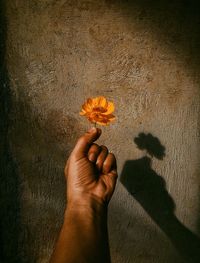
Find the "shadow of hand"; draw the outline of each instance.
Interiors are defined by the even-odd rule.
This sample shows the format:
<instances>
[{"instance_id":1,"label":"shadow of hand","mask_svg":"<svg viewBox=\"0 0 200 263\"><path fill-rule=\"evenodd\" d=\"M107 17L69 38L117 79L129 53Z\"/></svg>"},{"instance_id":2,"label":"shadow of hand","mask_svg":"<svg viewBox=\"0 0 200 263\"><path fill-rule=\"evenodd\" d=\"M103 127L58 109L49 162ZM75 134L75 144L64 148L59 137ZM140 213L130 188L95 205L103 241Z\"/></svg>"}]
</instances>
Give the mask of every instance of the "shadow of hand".
<instances>
[{"instance_id":1,"label":"shadow of hand","mask_svg":"<svg viewBox=\"0 0 200 263\"><path fill-rule=\"evenodd\" d=\"M153 170L151 166L152 162L151 157L146 156L139 159L126 161L119 179L128 191L141 205L144 209L163 231L169 238L186 263L195 263L200 262L200 242L199 238L182 224L176 217L174 213L175 211L175 203L167 190L165 180ZM160 143L159 139L149 134L140 133L134 140L140 150L146 150L148 154L162 160L165 155L165 147Z\"/></svg>"}]
</instances>

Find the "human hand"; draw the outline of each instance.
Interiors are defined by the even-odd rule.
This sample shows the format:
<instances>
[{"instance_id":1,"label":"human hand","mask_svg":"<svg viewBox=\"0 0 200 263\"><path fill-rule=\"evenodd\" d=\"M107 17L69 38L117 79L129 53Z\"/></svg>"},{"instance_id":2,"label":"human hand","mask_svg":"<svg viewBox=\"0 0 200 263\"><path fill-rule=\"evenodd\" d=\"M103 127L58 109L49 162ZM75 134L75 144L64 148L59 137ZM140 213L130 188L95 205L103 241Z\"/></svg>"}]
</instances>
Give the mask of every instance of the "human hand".
<instances>
[{"instance_id":1,"label":"human hand","mask_svg":"<svg viewBox=\"0 0 200 263\"><path fill-rule=\"evenodd\" d=\"M66 164L65 169L65 175L67 183L67 198L68 204L79 205L86 205L87 203L92 201L101 205L107 205L111 198L115 188L117 177L117 169L115 156L111 153L109 153L106 146L100 146L94 143L101 135L101 130L97 128L92 128L81 137L80 137L75 146Z\"/></svg>"}]
</instances>

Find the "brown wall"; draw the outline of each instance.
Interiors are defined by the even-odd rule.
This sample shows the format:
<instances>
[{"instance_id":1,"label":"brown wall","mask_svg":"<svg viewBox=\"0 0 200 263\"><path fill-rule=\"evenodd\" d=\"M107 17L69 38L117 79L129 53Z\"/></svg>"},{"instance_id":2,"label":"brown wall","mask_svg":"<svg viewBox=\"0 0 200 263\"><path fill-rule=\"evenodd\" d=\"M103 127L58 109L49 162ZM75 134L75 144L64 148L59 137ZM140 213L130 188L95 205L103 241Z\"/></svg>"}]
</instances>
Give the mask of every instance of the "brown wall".
<instances>
[{"instance_id":1,"label":"brown wall","mask_svg":"<svg viewBox=\"0 0 200 263\"><path fill-rule=\"evenodd\" d=\"M199 86L200 10L196 1L143 1L121 1L71 0L66 1L42 0L7 0L3 20L7 33L2 33L6 42L6 48L7 71L3 67L4 79L4 107L2 112L9 115L8 129L1 130L5 141L2 166L3 182L2 192L5 202L3 202L2 239L4 241L2 257L6 258L5 262L11 262L12 255L19 253L18 262L47 262L62 221L65 202L65 187L63 175L65 161L77 138L91 125L79 115L80 106L87 97L102 95L115 102L117 120L113 125L103 128L103 133L99 143L107 145L117 156L120 177L109 209L109 227L111 251L113 263L164 263L197 262L197 250L200 246L198 237L199 231L199 168L200 162L199 145Z\"/></svg>"}]
</instances>

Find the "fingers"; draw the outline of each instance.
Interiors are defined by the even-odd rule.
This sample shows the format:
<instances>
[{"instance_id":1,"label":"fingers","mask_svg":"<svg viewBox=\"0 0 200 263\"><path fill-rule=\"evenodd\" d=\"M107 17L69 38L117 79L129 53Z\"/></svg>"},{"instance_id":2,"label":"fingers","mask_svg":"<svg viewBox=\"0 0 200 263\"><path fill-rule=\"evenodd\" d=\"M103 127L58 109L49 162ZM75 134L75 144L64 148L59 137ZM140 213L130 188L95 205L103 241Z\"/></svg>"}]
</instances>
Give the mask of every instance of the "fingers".
<instances>
[{"instance_id":1,"label":"fingers","mask_svg":"<svg viewBox=\"0 0 200 263\"><path fill-rule=\"evenodd\" d=\"M94 127L92 128L82 136L79 139L76 144L72 153L77 159L82 158L82 157L87 156L89 148L90 148L91 144L99 138L101 134L101 130L97 128Z\"/></svg>"},{"instance_id":2,"label":"fingers","mask_svg":"<svg viewBox=\"0 0 200 263\"><path fill-rule=\"evenodd\" d=\"M92 162L96 163L98 156L101 150L101 147L98 145L94 143L93 143L91 147L89 148L88 155L88 159Z\"/></svg>"},{"instance_id":3,"label":"fingers","mask_svg":"<svg viewBox=\"0 0 200 263\"><path fill-rule=\"evenodd\" d=\"M118 176L117 171L118 170L114 169L112 171L107 174L107 175L110 180L112 192L113 193L115 188Z\"/></svg>"},{"instance_id":4,"label":"fingers","mask_svg":"<svg viewBox=\"0 0 200 263\"><path fill-rule=\"evenodd\" d=\"M112 171L117 169L116 164L116 159L114 155L114 154L108 152L108 148L106 146L102 145L101 147L100 145L101 150L97 158L96 163L97 168L101 171L106 174ZM98 150L99 152L99 149Z\"/></svg>"},{"instance_id":5,"label":"fingers","mask_svg":"<svg viewBox=\"0 0 200 263\"><path fill-rule=\"evenodd\" d=\"M101 147L101 151L97 159L96 164L96 165L100 172L102 170L103 164L106 159L106 158L108 154L108 150L106 146L102 145Z\"/></svg>"},{"instance_id":6,"label":"fingers","mask_svg":"<svg viewBox=\"0 0 200 263\"><path fill-rule=\"evenodd\" d=\"M116 159L114 155L115 154L109 153L107 156L107 157L103 164L103 172L108 179L109 179L112 192L112 194L115 188L116 183L118 175L117 172L117 168Z\"/></svg>"},{"instance_id":7,"label":"fingers","mask_svg":"<svg viewBox=\"0 0 200 263\"><path fill-rule=\"evenodd\" d=\"M116 159L113 153L108 153L108 150L106 146L103 145L99 148L101 148L101 150L97 159L96 164L96 165L100 172L101 170L102 175L107 182L109 182L110 188L110 194L112 195L114 191L116 184L117 179L118 177L117 170L117 166Z\"/></svg>"},{"instance_id":8,"label":"fingers","mask_svg":"<svg viewBox=\"0 0 200 263\"><path fill-rule=\"evenodd\" d=\"M104 174L111 172L112 170L116 170L117 168L116 163L116 159L114 155L115 154L109 153L106 158L104 162L103 163L103 170L102 168L103 173L106 173Z\"/></svg>"}]
</instances>

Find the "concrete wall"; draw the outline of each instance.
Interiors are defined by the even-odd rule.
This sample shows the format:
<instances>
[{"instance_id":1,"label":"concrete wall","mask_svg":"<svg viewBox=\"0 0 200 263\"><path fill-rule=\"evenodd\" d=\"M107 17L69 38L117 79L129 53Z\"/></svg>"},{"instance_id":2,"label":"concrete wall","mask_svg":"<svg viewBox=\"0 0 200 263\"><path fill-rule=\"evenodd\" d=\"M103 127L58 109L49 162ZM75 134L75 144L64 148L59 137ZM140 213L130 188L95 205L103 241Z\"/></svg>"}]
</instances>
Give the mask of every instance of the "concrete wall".
<instances>
[{"instance_id":1,"label":"concrete wall","mask_svg":"<svg viewBox=\"0 0 200 263\"><path fill-rule=\"evenodd\" d=\"M39 1L9 0L5 2L2 20L4 27L2 35L5 40L2 51L6 54L7 68L2 67L2 116L9 115L9 120L3 117L2 136L4 140L2 155L2 190L3 199L1 212L2 224L2 262L48 262L54 242L60 228L65 204L65 186L63 172L65 161L78 137L91 125L79 115L80 107L87 97L102 95L115 102L117 121L109 127L103 127L103 133L99 143L107 145L117 156L120 177L109 209L109 228L112 263L166 263L197 262L199 243L199 182L200 149L199 132L199 72L200 22L199 7L196 1L161 1L73 0L63 1L45 0Z\"/></svg>"}]
</instances>

